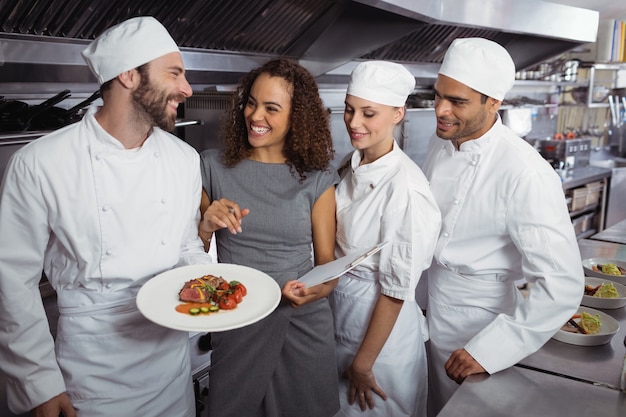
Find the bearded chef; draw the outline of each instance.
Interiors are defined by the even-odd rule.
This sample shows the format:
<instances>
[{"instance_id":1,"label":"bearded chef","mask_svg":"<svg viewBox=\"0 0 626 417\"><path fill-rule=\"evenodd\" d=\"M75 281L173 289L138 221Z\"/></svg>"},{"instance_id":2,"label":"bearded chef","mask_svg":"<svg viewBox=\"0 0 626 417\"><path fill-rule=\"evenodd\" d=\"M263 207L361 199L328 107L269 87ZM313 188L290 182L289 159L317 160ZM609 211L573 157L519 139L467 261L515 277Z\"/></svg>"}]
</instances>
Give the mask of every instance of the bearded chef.
<instances>
[{"instance_id":1,"label":"bearded chef","mask_svg":"<svg viewBox=\"0 0 626 417\"><path fill-rule=\"evenodd\" d=\"M447 51L434 86L435 94L436 134L432 136L424 169L442 214L443 222L432 265L428 272L429 293L427 315L431 335L429 356L431 373L430 412L435 416L467 375L486 372L491 374L509 367L539 349L576 311L584 291L584 276L575 234L568 212L559 176L534 148L503 125L498 112L504 97L514 83L515 66L508 52L495 42L479 38L456 39ZM530 284L529 294L525 298L514 283L523 279Z\"/></svg>"},{"instance_id":2,"label":"bearded chef","mask_svg":"<svg viewBox=\"0 0 626 417\"><path fill-rule=\"evenodd\" d=\"M0 340L1 371L6 375L8 407L17 414L33 410L33 415L58 417L61 412L66 416L195 416L188 350L188 333L163 328L146 320L136 309L135 296L142 284L157 274L180 264L211 262L197 234L201 188L199 158L195 150L168 132L173 129L178 105L191 95L179 49L165 28L152 17L138 17L124 22L104 32L81 53L98 80L104 106L91 108L81 121L36 140L15 153L7 168L0 196ZM43 269L57 295L60 315L56 343L50 334L38 286Z\"/></svg>"}]
</instances>

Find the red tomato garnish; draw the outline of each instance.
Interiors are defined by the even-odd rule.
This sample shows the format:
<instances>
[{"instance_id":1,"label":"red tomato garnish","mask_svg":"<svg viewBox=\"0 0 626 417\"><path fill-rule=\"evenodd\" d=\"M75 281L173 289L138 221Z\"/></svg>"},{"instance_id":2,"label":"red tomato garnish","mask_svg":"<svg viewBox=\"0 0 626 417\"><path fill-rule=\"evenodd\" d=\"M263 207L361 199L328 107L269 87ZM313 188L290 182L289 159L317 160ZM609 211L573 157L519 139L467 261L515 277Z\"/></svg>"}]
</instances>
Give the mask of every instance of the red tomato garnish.
<instances>
[{"instance_id":1,"label":"red tomato garnish","mask_svg":"<svg viewBox=\"0 0 626 417\"><path fill-rule=\"evenodd\" d=\"M234 287L234 290L240 290L242 294L242 296L246 296L247 294L247 288L242 284L238 282Z\"/></svg>"},{"instance_id":2,"label":"red tomato garnish","mask_svg":"<svg viewBox=\"0 0 626 417\"><path fill-rule=\"evenodd\" d=\"M228 296L222 296L219 301L219 305L220 309L224 310L228 310L236 308L237 304L235 300L232 297Z\"/></svg>"},{"instance_id":3,"label":"red tomato garnish","mask_svg":"<svg viewBox=\"0 0 626 417\"><path fill-rule=\"evenodd\" d=\"M240 291L241 290L236 290L228 297L230 297L235 300L236 303L238 304L242 301L243 297Z\"/></svg>"}]
</instances>

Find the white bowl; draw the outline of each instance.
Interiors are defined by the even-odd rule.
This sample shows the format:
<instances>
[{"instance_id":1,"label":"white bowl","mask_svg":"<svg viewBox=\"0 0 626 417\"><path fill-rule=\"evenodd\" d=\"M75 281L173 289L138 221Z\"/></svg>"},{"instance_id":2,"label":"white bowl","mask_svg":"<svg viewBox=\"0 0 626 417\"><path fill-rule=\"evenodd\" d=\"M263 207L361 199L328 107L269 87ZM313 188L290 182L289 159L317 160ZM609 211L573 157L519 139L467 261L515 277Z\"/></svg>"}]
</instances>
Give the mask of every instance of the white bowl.
<instances>
[{"instance_id":1,"label":"white bowl","mask_svg":"<svg viewBox=\"0 0 626 417\"><path fill-rule=\"evenodd\" d=\"M602 273L603 272L593 270L593 267L599 264L606 264L608 263L615 264L622 267L622 268L626 268L626 262L621 260L601 258L590 258L582 261L583 266L584 270L586 276L604 278L602 279L608 280L619 283L626 286L626 275L618 276L606 274Z\"/></svg>"},{"instance_id":2,"label":"white bowl","mask_svg":"<svg viewBox=\"0 0 626 417\"><path fill-rule=\"evenodd\" d=\"M590 307L604 309L615 309L624 307L626 304L626 286L618 283L601 278L589 277L585 277L585 284L594 287L596 287L601 284L610 282L614 285L619 295L619 298L602 298L588 295L584 295L581 304Z\"/></svg>"},{"instance_id":3,"label":"white bowl","mask_svg":"<svg viewBox=\"0 0 626 417\"><path fill-rule=\"evenodd\" d=\"M591 315L599 314L602 325L598 334L589 335L585 334L568 332L560 329L557 332L552 338L559 341L570 344L584 346L596 346L609 343L613 337L619 330L619 323L612 317L601 311L586 307L579 307L577 314L581 314L584 311Z\"/></svg>"}]
</instances>

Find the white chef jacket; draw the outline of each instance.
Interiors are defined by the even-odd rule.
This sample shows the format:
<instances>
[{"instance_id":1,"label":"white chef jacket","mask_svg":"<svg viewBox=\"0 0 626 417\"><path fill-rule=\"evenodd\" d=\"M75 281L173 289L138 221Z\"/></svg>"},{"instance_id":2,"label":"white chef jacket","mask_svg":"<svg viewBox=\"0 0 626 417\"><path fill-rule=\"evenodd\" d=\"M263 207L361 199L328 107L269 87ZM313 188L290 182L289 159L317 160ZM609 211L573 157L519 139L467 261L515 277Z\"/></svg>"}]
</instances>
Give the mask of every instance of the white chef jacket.
<instances>
[{"instance_id":1,"label":"white chef jacket","mask_svg":"<svg viewBox=\"0 0 626 417\"><path fill-rule=\"evenodd\" d=\"M201 186L198 154L194 149L169 133L155 127L140 149L127 150L97 123L93 107L81 122L68 126L28 144L14 154L6 170L0 196L0 341L1 370L7 375L7 394L9 406L16 413L25 412L67 389L73 402L87 401L102 388L103 379L120 377L113 383L140 396L125 380L135 372L147 382L156 371L163 397L170 379L180 378L180 387L191 383L188 361L188 334L158 327L140 316L133 301L139 287L154 275L178 265L211 261L197 235ZM57 293L60 317L56 345L57 357L38 289L42 268ZM90 361L101 359L104 368L109 368L100 380L88 377L96 370L85 368L80 362L81 350L90 350ZM124 331L139 338L124 346L124 337L115 338ZM107 333L120 345L107 346L107 339L94 339ZM85 405L85 414L99 414ZM82 345L90 335L92 346ZM190 396L181 391L176 394L182 398ZM156 348L162 341L164 347L161 352ZM167 345L174 353L167 357ZM119 415L125 415L122 402ZM107 412L116 412L113 405ZM153 357L162 354L167 358Z\"/></svg>"},{"instance_id":2,"label":"white chef jacket","mask_svg":"<svg viewBox=\"0 0 626 417\"><path fill-rule=\"evenodd\" d=\"M348 404L348 380L340 380L340 397L341 409L337 416L422 416L425 412L427 389L427 369L425 348L428 332L424 317L415 300L415 289L422 273L430 264L441 222L440 213L425 177L420 169L394 142L393 150L372 163L359 166L361 159L360 150L352 154L351 165L336 190L337 218L337 234L336 257L355 251L367 249L381 242L389 242L382 250L340 278L337 286L329 297L335 320L335 336L337 344L338 371L340 376L353 359L365 335L376 301L381 293L405 301L392 331L374 365L373 370L378 384L388 395L387 401L375 398L375 408L363 413L357 404Z\"/></svg>"},{"instance_id":3,"label":"white chef jacket","mask_svg":"<svg viewBox=\"0 0 626 417\"><path fill-rule=\"evenodd\" d=\"M464 347L490 374L510 367L542 346L577 309L583 295L584 277L574 230L567 209L560 178L535 149L504 126L499 117L493 127L480 138L462 143L458 152L451 142L432 136L424 169L442 214L443 223L435 253L435 261L428 272L429 297L428 312L434 373L433 380L440 384L434 391L452 393L457 385L445 375L443 365L452 351ZM513 284L522 279L534 284L525 300Z\"/></svg>"}]
</instances>

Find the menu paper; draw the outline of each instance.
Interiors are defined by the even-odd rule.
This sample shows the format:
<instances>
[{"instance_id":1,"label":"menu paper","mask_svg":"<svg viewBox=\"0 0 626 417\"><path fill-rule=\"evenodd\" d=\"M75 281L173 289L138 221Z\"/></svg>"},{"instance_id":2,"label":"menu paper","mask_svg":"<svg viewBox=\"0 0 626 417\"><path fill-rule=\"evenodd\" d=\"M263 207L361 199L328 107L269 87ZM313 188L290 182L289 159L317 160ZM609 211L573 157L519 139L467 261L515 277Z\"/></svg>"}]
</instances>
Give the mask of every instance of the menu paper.
<instances>
[{"instance_id":1,"label":"menu paper","mask_svg":"<svg viewBox=\"0 0 626 417\"><path fill-rule=\"evenodd\" d=\"M311 287L326 282L339 277L357 266L365 260L380 251L388 242L384 242L366 250L356 251L335 260L316 267L298 279L309 287Z\"/></svg>"}]
</instances>

